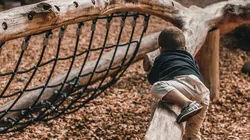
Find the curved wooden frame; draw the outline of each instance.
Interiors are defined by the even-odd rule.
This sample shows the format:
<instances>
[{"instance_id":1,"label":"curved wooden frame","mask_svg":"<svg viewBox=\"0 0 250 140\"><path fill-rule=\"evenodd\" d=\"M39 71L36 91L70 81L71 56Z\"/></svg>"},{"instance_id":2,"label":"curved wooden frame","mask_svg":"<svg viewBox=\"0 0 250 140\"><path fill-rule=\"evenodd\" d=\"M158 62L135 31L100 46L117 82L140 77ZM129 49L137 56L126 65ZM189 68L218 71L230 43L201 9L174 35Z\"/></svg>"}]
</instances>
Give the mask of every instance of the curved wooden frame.
<instances>
[{"instance_id":1,"label":"curved wooden frame","mask_svg":"<svg viewBox=\"0 0 250 140\"><path fill-rule=\"evenodd\" d=\"M36 4L15 8L1 12L0 23L2 24L2 28L0 28L0 42L6 41L42 31L52 29L64 25L81 21L93 19L97 16L108 15L106 14L117 12L133 11L146 13L157 16L172 23L182 29L185 34L187 42L187 47L192 54L196 54L199 49L204 42L208 31L214 28L219 28L222 35L225 34L239 26L250 22L250 7L249 2L242 0L233 0L214 4L203 9L192 5L189 9L176 2L171 0L62 0L58 1L54 0L50 0Z\"/></svg>"}]
</instances>

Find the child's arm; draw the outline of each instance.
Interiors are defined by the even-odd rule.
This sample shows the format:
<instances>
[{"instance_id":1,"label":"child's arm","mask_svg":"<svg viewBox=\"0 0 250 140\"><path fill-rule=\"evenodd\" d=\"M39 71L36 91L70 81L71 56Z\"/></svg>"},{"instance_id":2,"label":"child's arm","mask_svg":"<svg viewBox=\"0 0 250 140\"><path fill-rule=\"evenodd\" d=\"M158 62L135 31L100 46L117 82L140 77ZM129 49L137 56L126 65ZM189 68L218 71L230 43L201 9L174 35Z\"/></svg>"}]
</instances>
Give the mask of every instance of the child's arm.
<instances>
[{"instance_id":1,"label":"child's arm","mask_svg":"<svg viewBox=\"0 0 250 140\"><path fill-rule=\"evenodd\" d=\"M153 84L159 80L158 64L157 66L156 62L156 60L153 65L153 66L148 74L148 79L149 83L153 85Z\"/></svg>"}]
</instances>

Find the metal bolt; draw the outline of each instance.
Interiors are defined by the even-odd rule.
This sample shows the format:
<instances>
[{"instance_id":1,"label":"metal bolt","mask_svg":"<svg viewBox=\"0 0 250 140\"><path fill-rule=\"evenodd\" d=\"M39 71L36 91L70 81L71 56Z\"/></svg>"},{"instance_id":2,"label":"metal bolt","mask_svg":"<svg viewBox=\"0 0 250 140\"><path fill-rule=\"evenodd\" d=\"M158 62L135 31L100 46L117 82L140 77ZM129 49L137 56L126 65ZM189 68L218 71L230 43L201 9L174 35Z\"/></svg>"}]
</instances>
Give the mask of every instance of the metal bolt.
<instances>
[{"instance_id":1,"label":"metal bolt","mask_svg":"<svg viewBox=\"0 0 250 140\"><path fill-rule=\"evenodd\" d=\"M45 3L41 3L41 5L44 11L45 10L49 10L53 7L49 4Z\"/></svg>"},{"instance_id":2,"label":"metal bolt","mask_svg":"<svg viewBox=\"0 0 250 140\"><path fill-rule=\"evenodd\" d=\"M54 7L58 10L56 11L60 11L60 8L59 7L55 5Z\"/></svg>"},{"instance_id":3,"label":"metal bolt","mask_svg":"<svg viewBox=\"0 0 250 140\"><path fill-rule=\"evenodd\" d=\"M31 20L33 19L33 14L29 13L28 15L28 19Z\"/></svg>"},{"instance_id":4,"label":"metal bolt","mask_svg":"<svg viewBox=\"0 0 250 140\"><path fill-rule=\"evenodd\" d=\"M74 1L75 2L73 2L76 8L78 7L78 3Z\"/></svg>"},{"instance_id":5,"label":"metal bolt","mask_svg":"<svg viewBox=\"0 0 250 140\"><path fill-rule=\"evenodd\" d=\"M2 25L3 29L6 30L7 30L8 26L6 22L3 22Z\"/></svg>"}]
</instances>

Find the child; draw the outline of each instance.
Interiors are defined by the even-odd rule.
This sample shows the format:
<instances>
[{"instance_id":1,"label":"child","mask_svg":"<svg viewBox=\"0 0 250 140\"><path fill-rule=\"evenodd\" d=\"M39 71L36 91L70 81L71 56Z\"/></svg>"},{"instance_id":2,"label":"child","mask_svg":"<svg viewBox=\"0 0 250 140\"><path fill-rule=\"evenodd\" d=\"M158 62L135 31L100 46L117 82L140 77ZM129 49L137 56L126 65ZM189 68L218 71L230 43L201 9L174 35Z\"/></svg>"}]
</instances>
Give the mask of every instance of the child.
<instances>
[{"instance_id":1,"label":"child","mask_svg":"<svg viewBox=\"0 0 250 140\"><path fill-rule=\"evenodd\" d=\"M210 92L203 83L203 79L199 71L199 69L194 59L191 54L186 51L185 43L185 39L184 35L180 29L173 27L169 27L162 31L159 36L158 41L160 48L161 54L156 58L153 66L151 70L148 75L148 81L153 85L151 92L153 96L159 99L164 102L176 104L182 107L181 113L176 118L177 123L181 123L187 121L186 128L185 137L188 139L200 139L200 129L206 113L210 98L209 97Z\"/></svg>"}]
</instances>

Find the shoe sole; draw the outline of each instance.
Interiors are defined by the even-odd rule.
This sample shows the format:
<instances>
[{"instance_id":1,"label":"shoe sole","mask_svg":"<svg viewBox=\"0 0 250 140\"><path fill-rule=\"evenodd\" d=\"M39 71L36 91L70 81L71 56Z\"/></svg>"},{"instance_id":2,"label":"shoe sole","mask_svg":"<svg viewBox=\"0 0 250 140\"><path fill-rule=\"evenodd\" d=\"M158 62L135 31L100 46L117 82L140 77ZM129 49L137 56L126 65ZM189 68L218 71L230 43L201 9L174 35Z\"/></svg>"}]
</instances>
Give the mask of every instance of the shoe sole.
<instances>
[{"instance_id":1,"label":"shoe sole","mask_svg":"<svg viewBox=\"0 0 250 140\"><path fill-rule=\"evenodd\" d=\"M177 121L178 125L179 124L186 121L190 118L196 115L201 112L201 111L203 107L202 106L200 107L195 110L184 115L178 120Z\"/></svg>"}]
</instances>

